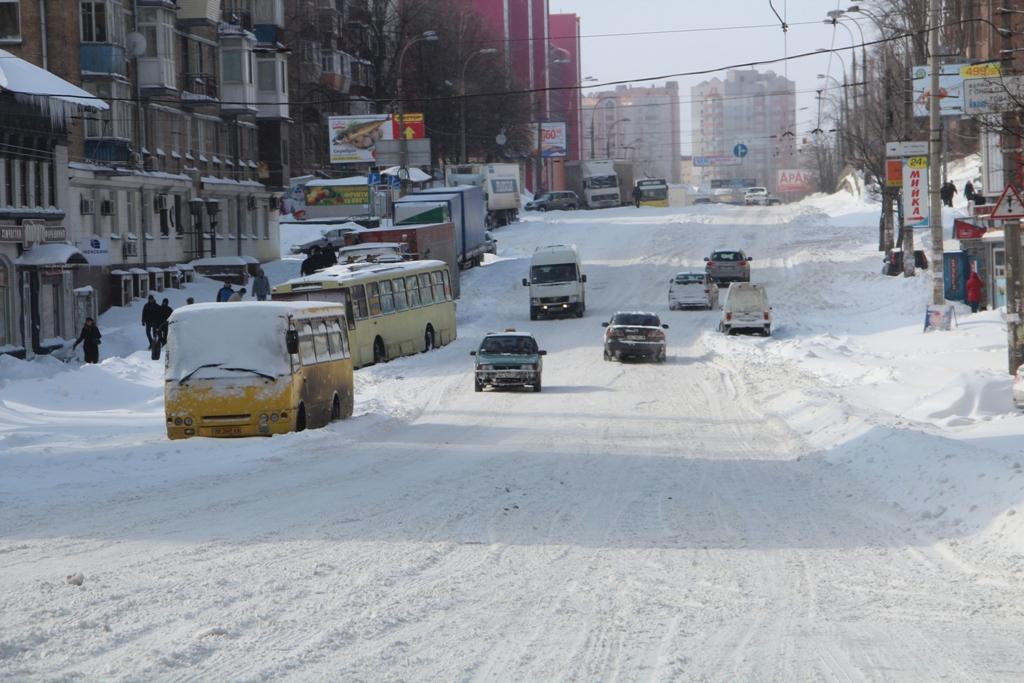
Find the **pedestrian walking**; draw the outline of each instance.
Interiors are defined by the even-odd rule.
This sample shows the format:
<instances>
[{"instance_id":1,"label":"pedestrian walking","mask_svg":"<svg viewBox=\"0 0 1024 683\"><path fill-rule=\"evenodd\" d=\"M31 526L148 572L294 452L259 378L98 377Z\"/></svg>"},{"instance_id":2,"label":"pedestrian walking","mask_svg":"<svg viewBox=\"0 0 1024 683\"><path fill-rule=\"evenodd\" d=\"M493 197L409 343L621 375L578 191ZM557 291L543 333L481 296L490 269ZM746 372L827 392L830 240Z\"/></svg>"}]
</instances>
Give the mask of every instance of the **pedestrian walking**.
<instances>
[{"instance_id":1,"label":"pedestrian walking","mask_svg":"<svg viewBox=\"0 0 1024 683\"><path fill-rule=\"evenodd\" d=\"M957 192L953 182L947 181L940 187L940 197L944 205L951 208L953 205L952 201L954 196Z\"/></svg>"},{"instance_id":2,"label":"pedestrian walking","mask_svg":"<svg viewBox=\"0 0 1024 683\"><path fill-rule=\"evenodd\" d=\"M167 342L168 321L174 309L169 304L169 300L165 297L162 301L160 308L160 322L159 326L160 340L160 345L165 346Z\"/></svg>"},{"instance_id":3,"label":"pedestrian walking","mask_svg":"<svg viewBox=\"0 0 1024 683\"><path fill-rule=\"evenodd\" d=\"M230 302L241 302L243 299L247 291L246 288L240 288L238 291L234 292L228 300Z\"/></svg>"},{"instance_id":4,"label":"pedestrian walking","mask_svg":"<svg viewBox=\"0 0 1024 683\"><path fill-rule=\"evenodd\" d=\"M638 208L640 207L642 192L639 186L634 186L632 193L632 197L635 207Z\"/></svg>"},{"instance_id":5,"label":"pedestrian walking","mask_svg":"<svg viewBox=\"0 0 1024 683\"><path fill-rule=\"evenodd\" d=\"M312 274L316 271L317 265L317 256L319 249L318 247L312 247L300 267L300 272L302 276L307 276Z\"/></svg>"},{"instance_id":6,"label":"pedestrian walking","mask_svg":"<svg viewBox=\"0 0 1024 683\"><path fill-rule=\"evenodd\" d=\"M974 201L975 197L975 192L973 183L969 180L965 185L964 190L964 194L965 198L969 201Z\"/></svg>"},{"instance_id":7,"label":"pedestrian walking","mask_svg":"<svg viewBox=\"0 0 1024 683\"><path fill-rule=\"evenodd\" d=\"M229 301L231 296L235 293L229 282L225 281L222 287L218 291L216 297L216 302L224 302Z\"/></svg>"},{"instance_id":8,"label":"pedestrian walking","mask_svg":"<svg viewBox=\"0 0 1024 683\"><path fill-rule=\"evenodd\" d=\"M151 346L155 337L158 335L158 330L160 323L160 306L157 304L154 295L149 295L147 303L143 306L141 322L145 329L148 343Z\"/></svg>"},{"instance_id":9,"label":"pedestrian walking","mask_svg":"<svg viewBox=\"0 0 1024 683\"><path fill-rule=\"evenodd\" d=\"M98 363L99 345L100 345L102 336L93 318L87 317L79 336L72 346L75 350L80 342L83 346L85 362L93 364Z\"/></svg>"},{"instance_id":10,"label":"pedestrian walking","mask_svg":"<svg viewBox=\"0 0 1024 683\"><path fill-rule=\"evenodd\" d=\"M982 294L984 283L975 271L970 274L966 286L967 293L966 299L971 308L972 313L977 313L980 307Z\"/></svg>"},{"instance_id":11,"label":"pedestrian walking","mask_svg":"<svg viewBox=\"0 0 1024 683\"><path fill-rule=\"evenodd\" d=\"M253 296L259 301L265 301L269 297L270 291L270 286L269 279L265 274L262 268L259 268L254 279L253 288Z\"/></svg>"}]
</instances>

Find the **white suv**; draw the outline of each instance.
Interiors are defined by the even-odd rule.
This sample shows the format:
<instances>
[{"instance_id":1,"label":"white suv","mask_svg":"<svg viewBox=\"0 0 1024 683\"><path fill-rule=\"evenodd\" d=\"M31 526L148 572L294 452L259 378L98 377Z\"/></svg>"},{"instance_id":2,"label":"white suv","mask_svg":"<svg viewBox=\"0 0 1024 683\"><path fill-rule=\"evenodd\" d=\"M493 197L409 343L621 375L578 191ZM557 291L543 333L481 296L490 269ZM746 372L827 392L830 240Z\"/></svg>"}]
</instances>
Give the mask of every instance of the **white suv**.
<instances>
[{"instance_id":1,"label":"white suv","mask_svg":"<svg viewBox=\"0 0 1024 683\"><path fill-rule=\"evenodd\" d=\"M751 187L746 190L744 197L744 205L768 205L769 201L767 188L763 187Z\"/></svg>"}]
</instances>

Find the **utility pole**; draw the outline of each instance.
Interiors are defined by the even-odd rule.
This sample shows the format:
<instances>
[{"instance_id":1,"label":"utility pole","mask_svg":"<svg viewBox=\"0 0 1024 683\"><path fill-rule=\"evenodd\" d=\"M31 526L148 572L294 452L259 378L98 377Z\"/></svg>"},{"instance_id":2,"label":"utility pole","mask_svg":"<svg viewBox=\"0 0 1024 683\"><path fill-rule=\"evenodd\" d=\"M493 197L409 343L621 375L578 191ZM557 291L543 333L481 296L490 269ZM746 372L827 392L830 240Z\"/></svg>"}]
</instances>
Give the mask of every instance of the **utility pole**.
<instances>
[{"instance_id":1,"label":"utility pole","mask_svg":"<svg viewBox=\"0 0 1024 683\"><path fill-rule=\"evenodd\" d=\"M1022 362L1024 335L1021 322L1022 305L1021 298L1024 293L1021 280L1022 262L1019 219L1003 220L1004 234L1006 308L1006 315L1008 342L1008 371L1013 376ZM1015 109L1002 113L1002 129L1003 179L1006 186L1016 186L1018 179L1018 149L1021 145L1020 134L1020 119L1019 112ZM1011 76L1015 72L1012 33L1012 13L1008 10L1002 10L1003 61L1002 68L1004 76Z\"/></svg>"},{"instance_id":2,"label":"utility pole","mask_svg":"<svg viewBox=\"0 0 1024 683\"><path fill-rule=\"evenodd\" d=\"M929 223L932 240L932 255L930 267L932 274L932 304L940 305L945 303L943 273L943 223L942 218L941 183L942 130L940 114L939 41L940 19L940 0L930 0L929 64L931 73L929 104L929 126L930 130L929 143L930 208ZM904 260L914 257L912 253L904 253Z\"/></svg>"},{"instance_id":3,"label":"utility pole","mask_svg":"<svg viewBox=\"0 0 1024 683\"><path fill-rule=\"evenodd\" d=\"M882 189L882 217L879 250L888 256L894 246L893 203L893 188L889 187L888 180L888 158L885 158L886 171ZM882 45L883 53L882 72L884 80L884 99L885 103L884 124L884 142L892 140L892 101L890 63L888 57L888 46Z\"/></svg>"}]
</instances>

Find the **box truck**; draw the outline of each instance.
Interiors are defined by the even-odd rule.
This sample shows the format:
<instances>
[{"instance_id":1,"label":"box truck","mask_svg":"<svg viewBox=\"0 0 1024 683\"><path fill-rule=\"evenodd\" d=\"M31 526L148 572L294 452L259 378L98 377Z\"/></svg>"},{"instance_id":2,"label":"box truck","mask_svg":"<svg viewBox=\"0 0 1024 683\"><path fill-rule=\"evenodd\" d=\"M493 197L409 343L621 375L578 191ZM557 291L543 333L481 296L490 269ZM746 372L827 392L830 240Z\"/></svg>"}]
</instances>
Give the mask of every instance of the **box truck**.
<instances>
[{"instance_id":1,"label":"box truck","mask_svg":"<svg viewBox=\"0 0 1024 683\"><path fill-rule=\"evenodd\" d=\"M574 191L587 208L598 208L617 207L621 205L618 178L611 160L582 160L580 161L570 161L565 164L565 172L568 189Z\"/></svg>"},{"instance_id":2,"label":"box truck","mask_svg":"<svg viewBox=\"0 0 1024 683\"><path fill-rule=\"evenodd\" d=\"M481 264L486 250L486 213L482 188L470 186L431 188L407 194L394 202L394 225L430 223L439 221L425 218L424 214L429 211L439 212L443 206L455 227L455 241L458 264L464 268Z\"/></svg>"},{"instance_id":3,"label":"box truck","mask_svg":"<svg viewBox=\"0 0 1024 683\"><path fill-rule=\"evenodd\" d=\"M487 215L487 225L492 226L503 226L517 221L521 202L521 170L519 165L514 163L495 163L491 164L461 164L447 167L445 171L445 185L451 187L462 185L477 186L483 188Z\"/></svg>"}]
</instances>

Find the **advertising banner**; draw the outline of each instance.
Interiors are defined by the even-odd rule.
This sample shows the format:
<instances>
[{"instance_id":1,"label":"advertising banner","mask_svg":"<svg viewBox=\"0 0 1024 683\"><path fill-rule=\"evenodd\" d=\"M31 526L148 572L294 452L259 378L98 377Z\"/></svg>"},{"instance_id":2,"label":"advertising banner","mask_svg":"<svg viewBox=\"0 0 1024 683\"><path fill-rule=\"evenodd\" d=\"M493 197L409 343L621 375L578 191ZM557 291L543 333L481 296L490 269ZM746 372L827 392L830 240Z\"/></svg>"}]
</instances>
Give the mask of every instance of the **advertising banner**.
<instances>
[{"instance_id":1,"label":"advertising banner","mask_svg":"<svg viewBox=\"0 0 1024 683\"><path fill-rule=\"evenodd\" d=\"M966 64L950 64L940 66L939 79L940 116L963 116L963 98L964 78L961 72L965 69L969 69L972 65ZM927 117L929 113L929 102L931 95L931 70L926 66L918 66L913 69L912 76L914 111L914 117Z\"/></svg>"},{"instance_id":2,"label":"advertising banner","mask_svg":"<svg viewBox=\"0 0 1024 683\"><path fill-rule=\"evenodd\" d=\"M356 185L320 186L306 186L305 191L305 202L308 207L321 206L340 206L367 205L369 201L369 186L365 182Z\"/></svg>"},{"instance_id":3,"label":"advertising banner","mask_svg":"<svg viewBox=\"0 0 1024 683\"><path fill-rule=\"evenodd\" d=\"M777 173L776 191L780 193L788 192L803 193L809 193L814 191L814 178L812 173L808 171L799 169L785 170L779 169Z\"/></svg>"},{"instance_id":4,"label":"advertising banner","mask_svg":"<svg viewBox=\"0 0 1024 683\"><path fill-rule=\"evenodd\" d=\"M78 241L77 247L91 265L96 266L106 266L111 265L111 244L109 238L95 237Z\"/></svg>"},{"instance_id":5,"label":"advertising banner","mask_svg":"<svg viewBox=\"0 0 1024 683\"><path fill-rule=\"evenodd\" d=\"M886 159L886 183L887 187L901 187L903 180L903 161L900 159Z\"/></svg>"},{"instance_id":6,"label":"advertising banner","mask_svg":"<svg viewBox=\"0 0 1024 683\"><path fill-rule=\"evenodd\" d=\"M965 81L964 102L964 113L969 114L978 114L999 113L1016 109L1024 96L1024 76L1016 75L993 78L976 78Z\"/></svg>"},{"instance_id":7,"label":"advertising banner","mask_svg":"<svg viewBox=\"0 0 1024 683\"><path fill-rule=\"evenodd\" d=\"M541 124L541 133L542 137L541 154L543 158L565 157L567 148L567 135L565 122L546 122ZM533 140L533 155L536 156L537 144L537 124L532 124L531 128Z\"/></svg>"},{"instance_id":8,"label":"advertising banner","mask_svg":"<svg viewBox=\"0 0 1024 683\"><path fill-rule=\"evenodd\" d=\"M923 228L928 227L929 204L928 197L928 190L927 157L911 157L906 160L903 166L903 190L904 226L912 228Z\"/></svg>"},{"instance_id":9,"label":"advertising banner","mask_svg":"<svg viewBox=\"0 0 1024 683\"><path fill-rule=\"evenodd\" d=\"M375 145L378 140L384 139L388 140L395 139L391 114L380 115L346 116L332 116L328 118L330 159L332 164L353 163L373 163L375 159Z\"/></svg>"},{"instance_id":10,"label":"advertising banner","mask_svg":"<svg viewBox=\"0 0 1024 683\"><path fill-rule=\"evenodd\" d=\"M757 178L737 178L735 179L712 179L710 183L711 189L743 189L757 185Z\"/></svg>"},{"instance_id":11,"label":"advertising banner","mask_svg":"<svg viewBox=\"0 0 1024 683\"><path fill-rule=\"evenodd\" d=\"M394 125L393 139L397 139L404 138L408 140L425 138L425 126L424 115L421 113L406 113L400 118L397 114L393 116L393 127Z\"/></svg>"}]
</instances>

